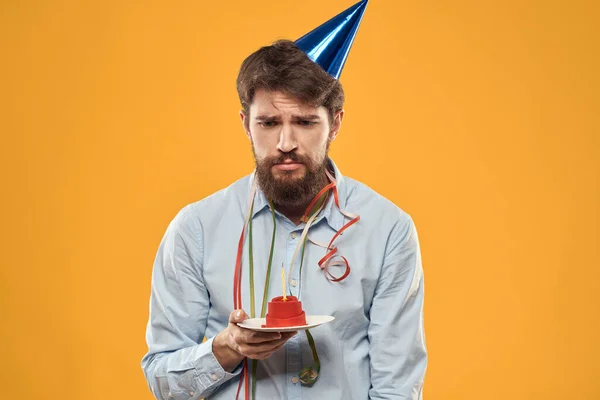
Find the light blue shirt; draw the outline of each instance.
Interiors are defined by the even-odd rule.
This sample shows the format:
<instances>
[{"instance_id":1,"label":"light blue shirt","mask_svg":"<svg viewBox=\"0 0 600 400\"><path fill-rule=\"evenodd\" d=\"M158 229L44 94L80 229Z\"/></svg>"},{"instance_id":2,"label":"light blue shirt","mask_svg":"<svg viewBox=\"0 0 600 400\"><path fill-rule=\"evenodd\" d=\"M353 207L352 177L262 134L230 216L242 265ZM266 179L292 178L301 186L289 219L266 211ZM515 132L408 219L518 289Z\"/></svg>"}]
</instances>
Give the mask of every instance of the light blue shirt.
<instances>
[{"instance_id":1,"label":"light blue shirt","mask_svg":"<svg viewBox=\"0 0 600 400\"><path fill-rule=\"evenodd\" d=\"M298 256L290 278L290 293L300 298L307 315L333 315L334 321L311 329L321 363L320 377L312 387L302 386L297 375L303 367L314 365L306 334L300 332L269 358L258 362L256 399L412 399L422 399L422 388L427 362L423 322L423 276L417 232L410 215L363 184L341 175L333 162L341 210L360 215L360 220L335 240L339 254L348 259L352 271L346 279L337 283L327 280L317 263L326 253L324 248L307 241L301 278ZM158 250L153 269L149 319L146 338L149 350L142 360L142 366L150 388L157 399L235 399L241 367L229 373L222 368L212 353L213 337L227 327L229 315L233 308L233 279L239 238L247 211L254 173L207 198L184 207L169 225ZM272 216L265 195L260 190L256 192L253 214L253 228L256 310L260 313L273 226ZM268 299L282 295L280 269L283 262L287 277L294 251L305 223L297 225L276 211L277 228L274 256ZM309 229L308 237L316 242L328 244L332 237L348 221L331 199ZM242 295L244 309L249 314L248 244L246 239L243 262ZM334 275L341 275L344 268L332 267Z\"/></svg>"}]
</instances>

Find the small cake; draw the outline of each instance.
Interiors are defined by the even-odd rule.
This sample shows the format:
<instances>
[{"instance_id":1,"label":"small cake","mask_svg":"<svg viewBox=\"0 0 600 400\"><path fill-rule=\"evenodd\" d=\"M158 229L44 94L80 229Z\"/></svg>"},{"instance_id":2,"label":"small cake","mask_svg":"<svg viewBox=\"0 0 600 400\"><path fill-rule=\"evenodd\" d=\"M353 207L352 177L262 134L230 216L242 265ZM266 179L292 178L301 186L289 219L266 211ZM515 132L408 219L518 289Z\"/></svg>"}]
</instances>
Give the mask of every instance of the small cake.
<instances>
[{"instance_id":1,"label":"small cake","mask_svg":"<svg viewBox=\"0 0 600 400\"><path fill-rule=\"evenodd\" d=\"M266 315L266 325L262 326L267 328L279 327L301 326L306 325L306 315L302 308L302 303L294 296L287 296L285 301L282 296L279 296L272 299L268 304L268 311Z\"/></svg>"}]
</instances>

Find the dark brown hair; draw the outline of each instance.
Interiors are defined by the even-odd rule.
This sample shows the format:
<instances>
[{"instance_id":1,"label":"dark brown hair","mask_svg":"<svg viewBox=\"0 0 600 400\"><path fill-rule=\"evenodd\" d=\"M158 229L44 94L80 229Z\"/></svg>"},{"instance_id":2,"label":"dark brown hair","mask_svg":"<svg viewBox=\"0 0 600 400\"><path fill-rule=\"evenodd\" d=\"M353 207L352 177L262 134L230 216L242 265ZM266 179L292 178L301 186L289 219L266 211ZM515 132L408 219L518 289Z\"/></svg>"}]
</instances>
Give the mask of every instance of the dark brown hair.
<instances>
[{"instance_id":1,"label":"dark brown hair","mask_svg":"<svg viewBox=\"0 0 600 400\"><path fill-rule=\"evenodd\" d=\"M335 113L343 108L344 94L341 83L313 61L290 40L279 40L270 45L261 48L246 58L241 65L237 80L237 90L243 109L247 113L257 90L262 89L270 92L275 91L280 91L296 99L302 103L315 107L324 106L328 112L331 125Z\"/></svg>"}]
</instances>

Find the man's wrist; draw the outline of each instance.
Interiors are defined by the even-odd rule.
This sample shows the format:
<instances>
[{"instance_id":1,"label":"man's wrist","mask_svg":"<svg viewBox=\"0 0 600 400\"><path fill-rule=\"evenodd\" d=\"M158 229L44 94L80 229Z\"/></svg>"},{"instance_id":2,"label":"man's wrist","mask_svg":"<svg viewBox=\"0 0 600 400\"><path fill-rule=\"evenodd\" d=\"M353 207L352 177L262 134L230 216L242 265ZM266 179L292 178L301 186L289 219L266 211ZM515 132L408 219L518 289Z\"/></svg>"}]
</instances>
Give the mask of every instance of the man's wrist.
<instances>
[{"instance_id":1,"label":"man's wrist","mask_svg":"<svg viewBox=\"0 0 600 400\"><path fill-rule=\"evenodd\" d=\"M231 373L240 363L244 358L241 354L231 348L228 344L226 334L227 336L227 331L223 331L218 334L215 337L212 344L212 350L213 354L223 369L227 372Z\"/></svg>"}]
</instances>

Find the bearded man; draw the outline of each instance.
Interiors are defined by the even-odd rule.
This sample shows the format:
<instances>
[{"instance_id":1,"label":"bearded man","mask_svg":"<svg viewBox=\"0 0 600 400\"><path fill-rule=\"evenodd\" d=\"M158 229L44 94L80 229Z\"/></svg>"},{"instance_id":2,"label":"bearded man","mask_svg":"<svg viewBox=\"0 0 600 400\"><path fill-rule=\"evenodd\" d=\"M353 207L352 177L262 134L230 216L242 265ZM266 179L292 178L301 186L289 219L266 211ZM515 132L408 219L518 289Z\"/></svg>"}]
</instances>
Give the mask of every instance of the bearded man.
<instances>
[{"instance_id":1,"label":"bearded man","mask_svg":"<svg viewBox=\"0 0 600 400\"><path fill-rule=\"evenodd\" d=\"M344 115L344 93L340 82L313 61L291 41L278 41L253 53L242 64L237 81L243 128L251 143L256 165L256 171L209 197L184 207L170 224L159 247L153 271L150 317L146 334L149 350L141 363L150 388L157 399L232 399L249 392L257 399L421 399L427 359L423 329L423 279L418 238L411 216L366 186L343 175L328 155L329 146L340 130ZM260 332L236 325L257 314L255 308L281 293L278 272L283 264L290 294L301 299L306 314L334 316L333 321L305 332Z\"/></svg>"}]
</instances>

